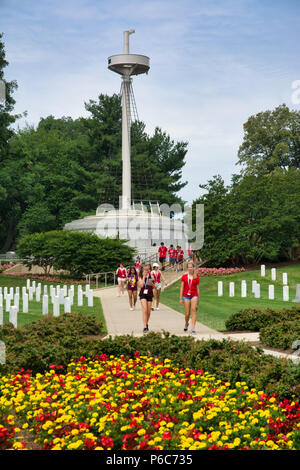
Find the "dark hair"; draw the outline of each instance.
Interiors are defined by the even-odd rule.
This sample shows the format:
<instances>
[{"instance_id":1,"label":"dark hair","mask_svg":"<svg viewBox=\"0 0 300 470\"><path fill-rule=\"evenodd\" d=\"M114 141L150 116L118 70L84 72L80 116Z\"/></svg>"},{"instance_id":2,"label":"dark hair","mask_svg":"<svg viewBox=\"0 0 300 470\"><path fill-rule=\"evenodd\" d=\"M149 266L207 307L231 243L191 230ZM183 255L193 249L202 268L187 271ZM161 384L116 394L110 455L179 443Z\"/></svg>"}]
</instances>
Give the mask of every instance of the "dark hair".
<instances>
[{"instance_id":1,"label":"dark hair","mask_svg":"<svg viewBox=\"0 0 300 470\"><path fill-rule=\"evenodd\" d=\"M132 269L134 269L134 273L136 276L137 272L135 266L130 266L129 270L129 274L131 274Z\"/></svg>"},{"instance_id":2,"label":"dark hair","mask_svg":"<svg viewBox=\"0 0 300 470\"><path fill-rule=\"evenodd\" d=\"M139 277L142 278L143 276L145 266L149 266L150 269L149 270L151 273L152 268L150 263L145 263L145 264L141 266L141 268L139 272Z\"/></svg>"},{"instance_id":3,"label":"dark hair","mask_svg":"<svg viewBox=\"0 0 300 470\"><path fill-rule=\"evenodd\" d=\"M164 242L161 242L161 245L164 245Z\"/></svg>"}]
</instances>

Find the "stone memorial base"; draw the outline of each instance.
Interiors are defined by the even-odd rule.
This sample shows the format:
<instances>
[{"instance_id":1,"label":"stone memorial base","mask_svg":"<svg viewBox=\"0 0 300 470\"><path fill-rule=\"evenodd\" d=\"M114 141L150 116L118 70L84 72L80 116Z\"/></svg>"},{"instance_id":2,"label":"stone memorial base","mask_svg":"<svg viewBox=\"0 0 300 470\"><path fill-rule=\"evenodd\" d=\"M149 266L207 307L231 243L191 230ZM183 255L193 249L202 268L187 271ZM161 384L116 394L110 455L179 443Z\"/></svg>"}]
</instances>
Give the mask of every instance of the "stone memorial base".
<instances>
[{"instance_id":1,"label":"stone memorial base","mask_svg":"<svg viewBox=\"0 0 300 470\"><path fill-rule=\"evenodd\" d=\"M185 252L188 250L188 240L184 230L184 226L182 221L178 219L171 219L166 216L145 211L132 209L113 209L105 212L101 211L97 211L95 216L88 216L82 219L76 220L66 224L64 229L72 231L87 232L93 233L97 235L101 238L111 237L112 238L119 237L120 239L127 240L127 244L132 247L136 248L138 252L145 251L151 253L156 253L161 242L163 242L169 247L171 243L175 246L180 245Z\"/></svg>"}]
</instances>

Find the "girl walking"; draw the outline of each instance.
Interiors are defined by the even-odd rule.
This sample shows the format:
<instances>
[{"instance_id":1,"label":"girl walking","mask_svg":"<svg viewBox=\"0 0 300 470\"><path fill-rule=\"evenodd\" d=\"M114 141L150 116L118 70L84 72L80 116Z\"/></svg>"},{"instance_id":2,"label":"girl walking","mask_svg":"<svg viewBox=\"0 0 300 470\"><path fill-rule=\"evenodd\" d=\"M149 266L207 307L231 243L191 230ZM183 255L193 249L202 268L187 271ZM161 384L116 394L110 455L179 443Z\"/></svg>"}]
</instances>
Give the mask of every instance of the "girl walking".
<instances>
[{"instance_id":1,"label":"girl walking","mask_svg":"<svg viewBox=\"0 0 300 470\"><path fill-rule=\"evenodd\" d=\"M143 267L142 265L139 275L138 285L140 288L139 296L141 301L142 308L143 322L144 326L143 333L147 333L149 330L148 324L150 318L152 301L153 297L153 291L154 283L151 277L151 265L146 263Z\"/></svg>"},{"instance_id":2,"label":"girl walking","mask_svg":"<svg viewBox=\"0 0 300 470\"><path fill-rule=\"evenodd\" d=\"M124 266L122 262L120 262L120 265L116 272L118 280L118 292L117 296L120 296L120 294L124 295L124 287L127 276L126 268Z\"/></svg>"},{"instance_id":3,"label":"girl walking","mask_svg":"<svg viewBox=\"0 0 300 470\"><path fill-rule=\"evenodd\" d=\"M191 333L194 334L196 333L195 329L197 308L199 301L199 285L200 281L198 276L195 271L194 262L188 262L188 273L183 275L181 279L180 298L180 304L184 303L185 315L185 324L184 331L188 331L189 320L192 315L192 328Z\"/></svg>"},{"instance_id":4,"label":"girl walking","mask_svg":"<svg viewBox=\"0 0 300 470\"><path fill-rule=\"evenodd\" d=\"M136 303L137 299L137 291L138 275L134 266L131 266L128 273L127 278L127 288L129 299L130 310L134 310L135 308Z\"/></svg>"},{"instance_id":5,"label":"girl walking","mask_svg":"<svg viewBox=\"0 0 300 470\"><path fill-rule=\"evenodd\" d=\"M159 267L158 263L154 263L153 265L153 269L151 272L151 276L154 281L154 288L153 295L152 310L154 310L155 296L156 298L156 310L159 310L159 302L160 294L162 286L161 281L162 280L164 281L165 285L169 285L159 269Z\"/></svg>"}]
</instances>

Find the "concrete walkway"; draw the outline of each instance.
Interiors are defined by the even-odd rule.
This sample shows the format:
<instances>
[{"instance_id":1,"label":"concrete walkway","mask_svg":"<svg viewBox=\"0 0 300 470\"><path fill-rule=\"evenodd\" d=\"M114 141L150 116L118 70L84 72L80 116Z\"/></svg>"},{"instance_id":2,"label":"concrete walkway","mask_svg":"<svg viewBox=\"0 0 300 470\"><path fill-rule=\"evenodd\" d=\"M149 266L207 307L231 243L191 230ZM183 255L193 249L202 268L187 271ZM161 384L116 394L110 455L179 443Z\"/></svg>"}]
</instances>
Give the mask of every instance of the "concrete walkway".
<instances>
[{"instance_id":1,"label":"concrete walkway","mask_svg":"<svg viewBox=\"0 0 300 470\"><path fill-rule=\"evenodd\" d=\"M94 289L94 296L99 297L101 301L104 314L106 321L108 336L130 335L137 336L143 336L143 327L141 303L138 296L135 310L130 310L128 295L126 289L124 295L117 297L118 287L109 287L107 288ZM157 332L161 333L165 331L178 336L190 336L190 326L188 332L183 332L184 324L184 315L163 304L160 304L160 310L151 311L151 315L149 323L149 332ZM236 341L244 341L250 344L259 342L259 333L222 333L212 329L199 322L196 322L196 333L193 337L200 340L205 340L214 339L218 340L229 339ZM299 357L281 352L271 350L263 348L264 352L279 357L299 361Z\"/></svg>"}]
</instances>

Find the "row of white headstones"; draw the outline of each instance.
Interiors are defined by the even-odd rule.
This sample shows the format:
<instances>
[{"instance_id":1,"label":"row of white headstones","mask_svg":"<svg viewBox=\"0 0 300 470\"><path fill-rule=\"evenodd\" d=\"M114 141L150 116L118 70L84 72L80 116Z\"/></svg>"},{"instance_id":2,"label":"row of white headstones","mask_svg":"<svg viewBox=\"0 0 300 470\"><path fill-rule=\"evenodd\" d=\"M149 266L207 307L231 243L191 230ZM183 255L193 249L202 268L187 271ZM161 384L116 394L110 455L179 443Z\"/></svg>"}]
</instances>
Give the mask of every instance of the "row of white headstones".
<instances>
[{"instance_id":1,"label":"row of white headstones","mask_svg":"<svg viewBox=\"0 0 300 470\"><path fill-rule=\"evenodd\" d=\"M288 284L287 273L282 273L283 293L283 301L289 301L289 288ZM252 280L252 287L251 291L254 295L255 298L260 298L260 284L256 280ZM241 280L241 297L247 297L247 285L246 280ZM268 285L268 298L273 301L275 297L275 292L274 285ZM235 292L235 283L230 281L229 286L229 296L234 298ZM223 296L223 281L218 281L218 296ZM276 281L276 268L271 268L271 280ZM261 277L265 277L266 274L265 265L261 265Z\"/></svg>"},{"instance_id":2,"label":"row of white headstones","mask_svg":"<svg viewBox=\"0 0 300 470\"><path fill-rule=\"evenodd\" d=\"M48 285L44 285L42 295L42 288L41 283L37 283L34 281L27 280L27 285L22 287L21 293L19 287L14 288L0 287L0 325L3 325L3 312L5 307L5 312L9 312L9 320L16 328L18 321L18 314L20 310L20 294L22 297L22 313L28 313L28 302L33 301L40 302L42 297L42 314L46 316L49 312L49 302L51 301L53 308L53 316L58 317L60 314L60 306L63 305L64 313L70 313L72 305L83 306L83 296L85 295L88 300L88 307L93 307L93 291L88 283L85 287L85 292L80 284L78 285L77 292L77 297L75 297L75 286L59 285L56 286L50 285L48 291Z\"/></svg>"}]
</instances>

